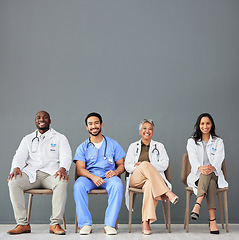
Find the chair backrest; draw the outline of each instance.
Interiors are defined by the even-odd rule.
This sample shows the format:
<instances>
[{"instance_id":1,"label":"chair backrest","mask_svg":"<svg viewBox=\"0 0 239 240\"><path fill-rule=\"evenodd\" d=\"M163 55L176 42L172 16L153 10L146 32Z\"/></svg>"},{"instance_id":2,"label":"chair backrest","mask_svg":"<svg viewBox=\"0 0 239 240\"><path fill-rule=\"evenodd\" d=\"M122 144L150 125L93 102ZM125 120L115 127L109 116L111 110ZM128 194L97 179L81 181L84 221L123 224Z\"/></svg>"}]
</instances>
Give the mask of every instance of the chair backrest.
<instances>
[{"instance_id":1,"label":"chair backrest","mask_svg":"<svg viewBox=\"0 0 239 240\"><path fill-rule=\"evenodd\" d=\"M225 158L222 164L222 171L225 178L226 181L227 179L227 171L225 162Z\"/></svg>"},{"instance_id":2,"label":"chair backrest","mask_svg":"<svg viewBox=\"0 0 239 240\"><path fill-rule=\"evenodd\" d=\"M187 178L191 171L191 166L188 158L188 154L186 153L184 153L182 159L181 177L182 182L186 185L184 186L187 186Z\"/></svg>"},{"instance_id":3,"label":"chair backrest","mask_svg":"<svg viewBox=\"0 0 239 240\"><path fill-rule=\"evenodd\" d=\"M182 162L181 177L182 182L187 186L187 178L191 171L191 166L189 161L188 154L186 153L184 153L182 158ZM222 170L225 178L227 181L227 171L226 169L225 158L222 164Z\"/></svg>"},{"instance_id":4,"label":"chair backrest","mask_svg":"<svg viewBox=\"0 0 239 240\"><path fill-rule=\"evenodd\" d=\"M168 167L164 172L166 177L169 182L171 182L171 172L170 163L169 161Z\"/></svg>"}]
</instances>

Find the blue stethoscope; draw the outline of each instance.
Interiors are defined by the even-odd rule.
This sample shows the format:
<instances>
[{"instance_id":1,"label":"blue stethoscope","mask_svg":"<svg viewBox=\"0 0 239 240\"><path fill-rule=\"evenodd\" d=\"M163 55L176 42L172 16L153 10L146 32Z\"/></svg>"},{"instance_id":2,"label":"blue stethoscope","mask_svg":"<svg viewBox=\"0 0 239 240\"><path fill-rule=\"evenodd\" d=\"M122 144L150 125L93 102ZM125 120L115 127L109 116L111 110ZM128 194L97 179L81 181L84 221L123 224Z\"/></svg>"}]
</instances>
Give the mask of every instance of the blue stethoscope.
<instances>
[{"instance_id":1,"label":"blue stethoscope","mask_svg":"<svg viewBox=\"0 0 239 240\"><path fill-rule=\"evenodd\" d=\"M157 155L158 157L158 161L159 159L159 157L160 153L158 149L156 144L155 143L154 148L152 151L153 154L155 150ZM137 154L138 154L139 149L138 145L139 147L139 143L137 143L136 155Z\"/></svg>"},{"instance_id":2,"label":"blue stethoscope","mask_svg":"<svg viewBox=\"0 0 239 240\"><path fill-rule=\"evenodd\" d=\"M104 135L102 135L105 141L105 145L104 156L104 160L106 160L106 155L107 145L107 141ZM89 136L89 142L87 143L86 152L86 156L88 156L88 148L91 143L95 148L95 146L93 142L92 143Z\"/></svg>"}]
</instances>

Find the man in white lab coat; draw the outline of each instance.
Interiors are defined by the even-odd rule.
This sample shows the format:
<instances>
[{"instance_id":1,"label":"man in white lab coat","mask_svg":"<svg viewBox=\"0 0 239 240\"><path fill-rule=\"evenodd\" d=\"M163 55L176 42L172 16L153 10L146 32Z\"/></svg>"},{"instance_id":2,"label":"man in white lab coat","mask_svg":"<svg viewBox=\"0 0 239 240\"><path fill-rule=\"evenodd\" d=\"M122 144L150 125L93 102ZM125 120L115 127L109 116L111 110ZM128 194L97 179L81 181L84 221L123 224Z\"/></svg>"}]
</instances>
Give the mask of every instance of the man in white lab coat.
<instances>
[{"instance_id":1,"label":"man in white lab coat","mask_svg":"<svg viewBox=\"0 0 239 240\"><path fill-rule=\"evenodd\" d=\"M26 190L34 188L47 188L53 190L52 203L52 215L50 219L50 228L49 232L59 235L64 235L65 231L61 227L62 220L64 212L67 193L68 174L72 160L72 155L69 143L66 137L63 135L50 128L51 121L49 113L41 111L36 114L35 121L37 130L23 138L13 158L10 174L8 178L10 197L12 204L17 225L14 229L7 232L11 234L31 233L31 229L26 214L24 192Z\"/></svg>"}]
</instances>

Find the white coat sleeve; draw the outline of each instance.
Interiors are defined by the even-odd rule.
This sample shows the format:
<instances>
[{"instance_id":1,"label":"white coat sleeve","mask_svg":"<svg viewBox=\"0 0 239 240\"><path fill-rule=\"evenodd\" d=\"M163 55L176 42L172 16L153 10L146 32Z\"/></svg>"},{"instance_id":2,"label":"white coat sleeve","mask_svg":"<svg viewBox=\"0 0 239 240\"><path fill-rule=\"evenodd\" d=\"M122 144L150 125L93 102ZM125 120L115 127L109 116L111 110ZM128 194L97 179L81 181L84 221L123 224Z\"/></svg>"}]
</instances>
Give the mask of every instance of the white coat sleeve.
<instances>
[{"instance_id":1,"label":"white coat sleeve","mask_svg":"<svg viewBox=\"0 0 239 240\"><path fill-rule=\"evenodd\" d=\"M26 162L29 156L29 151L27 145L27 139L28 138L24 137L21 142L17 150L16 151L15 155L14 155L11 167L10 173L12 173L13 169L18 167L22 172L22 169L26 166Z\"/></svg>"},{"instance_id":2,"label":"white coat sleeve","mask_svg":"<svg viewBox=\"0 0 239 240\"><path fill-rule=\"evenodd\" d=\"M152 160L150 159L151 164L155 167L158 171L163 172L166 170L167 170L169 162L169 158L167 154L166 150L163 144L162 143L159 149L159 153L160 152L159 158L158 160L154 159ZM158 145L157 147L159 147Z\"/></svg>"},{"instance_id":3,"label":"white coat sleeve","mask_svg":"<svg viewBox=\"0 0 239 240\"><path fill-rule=\"evenodd\" d=\"M222 163L225 158L224 144L222 139L219 139L217 145L216 153L215 154L212 164L215 168L218 174L221 171Z\"/></svg>"},{"instance_id":4,"label":"white coat sleeve","mask_svg":"<svg viewBox=\"0 0 239 240\"><path fill-rule=\"evenodd\" d=\"M134 148L133 144L131 144L128 149L125 159L125 168L128 173L133 173L133 171L137 168L133 166L135 165L134 158Z\"/></svg>"},{"instance_id":5,"label":"white coat sleeve","mask_svg":"<svg viewBox=\"0 0 239 240\"><path fill-rule=\"evenodd\" d=\"M189 157L189 161L191 165L191 172L193 172L196 176L200 172L198 168L201 166L201 165L199 161L199 157L197 151L196 152L196 147L197 147L195 142L191 137L189 140L188 138L187 146L187 150Z\"/></svg>"},{"instance_id":6,"label":"white coat sleeve","mask_svg":"<svg viewBox=\"0 0 239 240\"><path fill-rule=\"evenodd\" d=\"M69 143L67 139L64 135L61 135L59 150L59 154L60 166L61 167L65 168L67 172L69 171L72 161L72 154L71 149Z\"/></svg>"}]
</instances>

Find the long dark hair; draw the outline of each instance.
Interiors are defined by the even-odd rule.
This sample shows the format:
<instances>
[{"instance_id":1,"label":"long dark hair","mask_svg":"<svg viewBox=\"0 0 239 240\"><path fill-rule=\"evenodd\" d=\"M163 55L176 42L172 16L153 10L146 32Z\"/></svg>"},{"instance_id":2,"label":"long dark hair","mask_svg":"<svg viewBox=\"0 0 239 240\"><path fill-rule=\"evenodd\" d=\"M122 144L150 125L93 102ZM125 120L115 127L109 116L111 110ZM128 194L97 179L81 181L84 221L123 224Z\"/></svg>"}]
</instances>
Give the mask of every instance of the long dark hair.
<instances>
[{"instance_id":1,"label":"long dark hair","mask_svg":"<svg viewBox=\"0 0 239 240\"><path fill-rule=\"evenodd\" d=\"M204 117L208 117L210 120L212 124L212 126L210 132L211 136L214 137L218 137L215 132L215 125L214 121L212 117L209 113L202 113L202 114L198 116L197 120L195 126L194 124L195 131L192 137L197 145L198 141L202 141L202 133L200 129L200 123L202 118Z\"/></svg>"}]
</instances>

